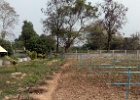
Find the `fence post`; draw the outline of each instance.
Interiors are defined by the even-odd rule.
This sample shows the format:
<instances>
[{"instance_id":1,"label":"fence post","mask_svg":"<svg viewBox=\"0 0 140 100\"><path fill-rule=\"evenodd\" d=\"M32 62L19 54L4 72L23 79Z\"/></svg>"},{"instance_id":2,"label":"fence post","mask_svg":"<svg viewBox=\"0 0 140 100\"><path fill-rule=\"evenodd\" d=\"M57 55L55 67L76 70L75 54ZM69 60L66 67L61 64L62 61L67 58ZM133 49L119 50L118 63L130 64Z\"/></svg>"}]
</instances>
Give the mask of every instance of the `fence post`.
<instances>
[{"instance_id":1,"label":"fence post","mask_svg":"<svg viewBox=\"0 0 140 100\"><path fill-rule=\"evenodd\" d=\"M137 58L139 58L139 50L137 50Z\"/></svg>"},{"instance_id":2,"label":"fence post","mask_svg":"<svg viewBox=\"0 0 140 100\"><path fill-rule=\"evenodd\" d=\"M125 50L125 57L127 57L127 50Z\"/></svg>"},{"instance_id":3,"label":"fence post","mask_svg":"<svg viewBox=\"0 0 140 100\"><path fill-rule=\"evenodd\" d=\"M87 56L89 56L89 50L87 50Z\"/></svg>"},{"instance_id":4,"label":"fence post","mask_svg":"<svg viewBox=\"0 0 140 100\"><path fill-rule=\"evenodd\" d=\"M82 54L80 52L80 67L82 67Z\"/></svg>"},{"instance_id":5,"label":"fence post","mask_svg":"<svg viewBox=\"0 0 140 100\"><path fill-rule=\"evenodd\" d=\"M112 50L112 55L114 58L114 50Z\"/></svg>"},{"instance_id":6,"label":"fence post","mask_svg":"<svg viewBox=\"0 0 140 100\"><path fill-rule=\"evenodd\" d=\"M129 100L129 95L130 85L130 81L131 73L130 75L131 71L129 67L128 72L128 84L126 86L126 100Z\"/></svg>"},{"instance_id":7,"label":"fence post","mask_svg":"<svg viewBox=\"0 0 140 100\"><path fill-rule=\"evenodd\" d=\"M76 51L76 58L78 61L77 49Z\"/></svg>"},{"instance_id":8,"label":"fence post","mask_svg":"<svg viewBox=\"0 0 140 100\"><path fill-rule=\"evenodd\" d=\"M101 50L99 50L99 55L101 58Z\"/></svg>"}]
</instances>

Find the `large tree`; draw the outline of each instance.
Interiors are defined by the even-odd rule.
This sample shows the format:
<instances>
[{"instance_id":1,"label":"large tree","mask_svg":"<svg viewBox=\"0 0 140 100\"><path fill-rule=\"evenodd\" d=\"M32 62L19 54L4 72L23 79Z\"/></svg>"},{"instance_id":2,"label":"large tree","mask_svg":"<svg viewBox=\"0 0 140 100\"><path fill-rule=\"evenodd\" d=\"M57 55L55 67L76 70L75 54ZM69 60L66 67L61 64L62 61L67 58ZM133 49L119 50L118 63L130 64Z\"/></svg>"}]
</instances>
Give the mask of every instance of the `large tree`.
<instances>
[{"instance_id":1,"label":"large tree","mask_svg":"<svg viewBox=\"0 0 140 100\"><path fill-rule=\"evenodd\" d=\"M85 28L85 32L87 33L86 39L87 40L85 45L84 43L84 46L90 49L94 50L101 49L99 50L104 49L105 49L106 37L107 36L105 31L104 30L104 29L101 23L99 22L101 21L97 21L97 22L90 25Z\"/></svg>"},{"instance_id":2,"label":"large tree","mask_svg":"<svg viewBox=\"0 0 140 100\"><path fill-rule=\"evenodd\" d=\"M104 2L99 4L99 5L101 8L102 12L104 16L104 18L102 22L103 22L104 27L107 32L108 36L107 41L107 47L106 47L108 51L110 48L110 43L112 39L112 35L117 33L119 29L123 28L122 27L126 22L126 13L128 9L129 8L126 8L123 4L116 2L112 0L104 0Z\"/></svg>"},{"instance_id":3,"label":"large tree","mask_svg":"<svg viewBox=\"0 0 140 100\"><path fill-rule=\"evenodd\" d=\"M56 36L57 36L57 38L59 33L59 37L62 41L61 43L64 47L66 53L70 47L74 42L74 41L77 37L81 36L82 30L87 24L87 23L91 23L89 22L96 17L96 13L98 9L97 8L92 6L91 3L86 4L86 0L53 0L50 2L55 3L51 6L56 8L52 10L49 13L49 15L53 15L47 18L48 19L50 23L46 25L44 23L45 27L53 26L52 25L54 26L50 28L53 32L57 33ZM51 19L53 20L50 20ZM58 43L57 44L58 46Z\"/></svg>"},{"instance_id":4,"label":"large tree","mask_svg":"<svg viewBox=\"0 0 140 100\"><path fill-rule=\"evenodd\" d=\"M59 48L60 40L61 30L64 24L64 19L65 15L64 17L65 14L63 9L61 8L64 6L64 2L61 1L63 0L50 0L49 2L48 0L47 7L45 10L43 8L42 11L46 16L47 14L47 18L44 20L43 21L44 30L45 32L49 32L50 33L56 37L56 52L59 52Z\"/></svg>"},{"instance_id":5,"label":"large tree","mask_svg":"<svg viewBox=\"0 0 140 100\"><path fill-rule=\"evenodd\" d=\"M65 4L64 8L66 12L66 15L65 20L66 20L64 28L65 28L65 32L63 37L64 43L65 52L67 52L70 47L74 42L77 37L81 36L83 32L82 32L85 26L89 25L90 21L91 23L96 16L97 18L97 11L98 9L94 6L91 5L91 3L86 3L86 0L66 0L66 6Z\"/></svg>"},{"instance_id":6,"label":"large tree","mask_svg":"<svg viewBox=\"0 0 140 100\"><path fill-rule=\"evenodd\" d=\"M13 7L11 7L9 3L3 0L0 0L0 16L1 24L0 22L1 27L0 38L3 38L4 39L6 35L13 35L11 31L11 28L14 28L14 25L17 24L18 20L18 16L20 15L18 15Z\"/></svg>"},{"instance_id":7,"label":"large tree","mask_svg":"<svg viewBox=\"0 0 140 100\"><path fill-rule=\"evenodd\" d=\"M17 42L20 41L22 41L24 46L27 48L29 48L27 46L29 45L26 45L33 36L38 36L38 35L35 31L33 27L32 21L31 23L29 20L29 22L25 20L23 23L24 23L22 27L22 31L21 34L17 40Z\"/></svg>"}]
</instances>

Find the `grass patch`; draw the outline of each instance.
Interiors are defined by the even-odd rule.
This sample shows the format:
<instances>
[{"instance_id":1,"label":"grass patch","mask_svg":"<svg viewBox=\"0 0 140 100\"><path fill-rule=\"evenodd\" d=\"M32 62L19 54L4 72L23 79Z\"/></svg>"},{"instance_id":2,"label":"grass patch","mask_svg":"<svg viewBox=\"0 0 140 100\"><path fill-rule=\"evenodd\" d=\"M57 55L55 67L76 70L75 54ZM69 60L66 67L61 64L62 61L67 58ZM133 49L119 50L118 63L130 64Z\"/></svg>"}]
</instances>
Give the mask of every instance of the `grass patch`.
<instances>
[{"instance_id":1,"label":"grass patch","mask_svg":"<svg viewBox=\"0 0 140 100\"><path fill-rule=\"evenodd\" d=\"M15 95L17 94L27 96L25 97L29 98L29 93L24 91L31 88L32 87L37 87L45 82L48 78L49 77L60 68L60 63L61 65L64 61L64 60L57 58L52 58L50 59L38 59L30 62L26 62L20 63L16 65L17 69L17 72L20 72L20 74L15 72L13 65L11 65L7 67L5 66L0 68L0 100L1 100L6 96L11 95ZM17 78L12 77L12 73L16 73L17 74ZM56 62L49 64L48 63L54 60L58 60ZM22 77L22 75L23 74L26 76Z\"/></svg>"}]
</instances>

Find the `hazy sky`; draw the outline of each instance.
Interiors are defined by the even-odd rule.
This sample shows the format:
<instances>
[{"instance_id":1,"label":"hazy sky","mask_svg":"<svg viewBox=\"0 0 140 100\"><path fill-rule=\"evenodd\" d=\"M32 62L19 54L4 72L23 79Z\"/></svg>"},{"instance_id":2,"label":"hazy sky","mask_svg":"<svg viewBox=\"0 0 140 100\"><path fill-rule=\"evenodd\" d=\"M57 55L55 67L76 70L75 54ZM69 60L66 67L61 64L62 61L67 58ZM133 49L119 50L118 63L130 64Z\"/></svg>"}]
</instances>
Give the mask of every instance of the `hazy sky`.
<instances>
[{"instance_id":1,"label":"hazy sky","mask_svg":"<svg viewBox=\"0 0 140 100\"><path fill-rule=\"evenodd\" d=\"M23 21L26 20L31 21L33 23L35 31L39 34L43 33L42 30L41 18L45 18L44 14L41 12L41 8L45 8L46 7L45 3L46 4L48 0L5 0L10 3L10 6L14 7L17 13L18 15L19 13L19 24L15 26L15 29L13 29L13 34L14 32L17 38L21 32L21 28L23 24ZM130 36L130 34L140 31L140 16L139 12L140 8L140 0L115 0L113 1L117 1L123 4L127 7L128 7L127 18L128 21L121 31L123 33L125 33L125 36ZM93 4L98 2L102 2L104 0L86 0L88 1L93 3Z\"/></svg>"}]
</instances>

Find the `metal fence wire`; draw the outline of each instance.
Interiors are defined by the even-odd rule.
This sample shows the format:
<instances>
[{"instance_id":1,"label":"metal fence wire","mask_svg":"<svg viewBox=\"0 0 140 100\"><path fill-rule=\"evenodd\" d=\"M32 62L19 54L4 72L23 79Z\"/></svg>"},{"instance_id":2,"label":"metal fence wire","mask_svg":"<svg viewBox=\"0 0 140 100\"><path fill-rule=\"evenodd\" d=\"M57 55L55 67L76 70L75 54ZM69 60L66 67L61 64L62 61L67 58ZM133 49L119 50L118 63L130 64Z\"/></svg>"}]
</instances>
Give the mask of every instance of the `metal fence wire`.
<instances>
[{"instance_id":1,"label":"metal fence wire","mask_svg":"<svg viewBox=\"0 0 140 100\"><path fill-rule=\"evenodd\" d=\"M86 67L90 69L85 73L88 74L113 74L111 75L115 74L124 75L126 76L125 80L124 80L121 82L115 82L115 79L114 82L106 82L107 85L122 85L126 86L126 100L129 100L129 96L130 88L131 85L140 85L140 80L136 82L134 82L133 78L130 78L137 74L138 76L140 73L140 59L136 58L126 58L120 57L122 58L111 57L105 58L107 57L95 57L88 55L86 56L81 54L77 58L78 61L76 65L77 65L81 67ZM139 79L139 77L136 78Z\"/></svg>"}]
</instances>

